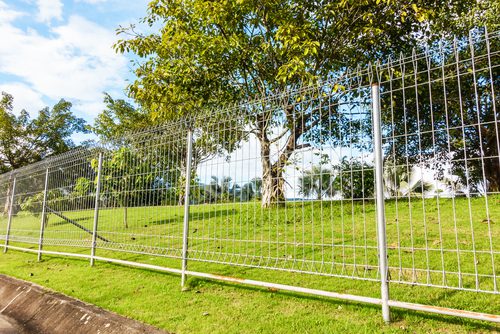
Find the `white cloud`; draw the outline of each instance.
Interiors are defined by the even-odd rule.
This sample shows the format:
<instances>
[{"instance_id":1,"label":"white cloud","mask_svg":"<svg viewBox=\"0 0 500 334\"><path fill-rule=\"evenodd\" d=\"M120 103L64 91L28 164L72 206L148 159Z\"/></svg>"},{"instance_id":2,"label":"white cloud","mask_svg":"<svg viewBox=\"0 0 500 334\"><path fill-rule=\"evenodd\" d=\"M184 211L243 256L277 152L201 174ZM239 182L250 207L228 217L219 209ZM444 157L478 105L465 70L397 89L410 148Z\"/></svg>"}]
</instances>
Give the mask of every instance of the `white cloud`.
<instances>
[{"instance_id":1,"label":"white cloud","mask_svg":"<svg viewBox=\"0 0 500 334\"><path fill-rule=\"evenodd\" d=\"M124 79L127 69L127 61L124 56L116 54L112 48L115 38L114 30L109 30L80 16L70 16L67 23L49 27L50 37L44 36L31 29L23 30L13 25L13 19L8 17L9 8L0 0L0 36L2 36L2 44L9 47L0 48L0 73L16 76L36 93L55 101L64 98L74 103L88 117L94 117L102 109L99 105L102 101L102 92L126 86Z\"/></svg>"},{"instance_id":2,"label":"white cloud","mask_svg":"<svg viewBox=\"0 0 500 334\"><path fill-rule=\"evenodd\" d=\"M0 91L4 91L14 96L14 113L18 114L24 109L34 116L37 112L46 106L43 101L40 93L38 93L25 84L19 83L10 83L6 84L0 84Z\"/></svg>"},{"instance_id":3,"label":"white cloud","mask_svg":"<svg viewBox=\"0 0 500 334\"><path fill-rule=\"evenodd\" d=\"M8 23L13 21L20 17L25 15L24 13L10 9L4 2L0 0L0 24L4 23Z\"/></svg>"},{"instance_id":4,"label":"white cloud","mask_svg":"<svg viewBox=\"0 0 500 334\"><path fill-rule=\"evenodd\" d=\"M62 20L62 14L63 4L61 0L38 0L36 1L38 8L38 13L36 18L39 22L50 23L53 19Z\"/></svg>"}]
</instances>

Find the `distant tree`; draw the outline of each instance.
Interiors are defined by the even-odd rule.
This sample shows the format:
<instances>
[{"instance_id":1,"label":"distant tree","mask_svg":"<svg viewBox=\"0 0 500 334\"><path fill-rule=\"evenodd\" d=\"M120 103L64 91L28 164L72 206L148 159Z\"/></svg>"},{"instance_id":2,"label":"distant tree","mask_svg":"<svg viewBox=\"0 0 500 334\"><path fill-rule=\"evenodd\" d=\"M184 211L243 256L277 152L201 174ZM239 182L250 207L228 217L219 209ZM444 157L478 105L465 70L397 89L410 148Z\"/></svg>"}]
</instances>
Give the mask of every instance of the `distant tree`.
<instances>
[{"instance_id":1,"label":"distant tree","mask_svg":"<svg viewBox=\"0 0 500 334\"><path fill-rule=\"evenodd\" d=\"M353 158L351 159L343 158L340 163L335 166L334 165L335 177L333 184L333 189L345 199L368 199L373 198L375 185L374 169L373 165L358 160Z\"/></svg>"},{"instance_id":2,"label":"distant tree","mask_svg":"<svg viewBox=\"0 0 500 334\"><path fill-rule=\"evenodd\" d=\"M25 166L41 160L49 156L63 153L76 146L71 137L74 133L85 133L89 131L85 128L85 121L81 118L76 117L71 111L72 104L62 99L50 109L47 107L39 111L35 118L31 118L28 112L23 109L17 117L12 111L13 96L3 92L0 101L0 173Z\"/></svg>"},{"instance_id":3,"label":"distant tree","mask_svg":"<svg viewBox=\"0 0 500 334\"><path fill-rule=\"evenodd\" d=\"M464 196L465 194L464 190L465 186L462 182L461 178L457 176L449 176L444 178L444 186L445 184L447 190L449 191L452 196Z\"/></svg>"},{"instance_id":4,"label":"distant tree","mask_svg":"<svg viewBox=\"0 0 500 334\"><path fill-rule=\"evenodd\" d=\"M299 193L307 197L315 197L318 201L326 197L333 197L335 194L334 185L334 181L335 177L332 171L329 169L322 168L321 166L314 166L309 170L305 170L299 178Z\"/></svg>"},{"instance_id":5,"label":"distant tree","mask_svg":"<svg viewBox=\"0 0 500 334\"><path fill-rule=\"evenodd\" d=\"M235 186L231 186L232 184L232 177L224 176L220 178L216 176L212 176L209 184L207 188L209 202L226 202L234 199Z\"/></svg>"},{"instance_id":6,"label":"distant tree","mask_svg":"<svg viewBox=\"0 0 500 334\"><path fill-rule=\"evenodd\" d=\"M392 158L388 157L384 163L384 183L386 191L390 197L398 197L403 195L404 188L406 188L411 178L411 173L412 167L404 165L398 165Z\"/></svg>"},{"instance_id":7,"label":"distant tree","mask_svg":"<svg viewBox=\"0 0 500 334\"><path fill-rule=\"evenodd\" d=\"M76 133L86 133L85 122L82 118L76 117L71 111L72 104L64 100L60 100L51 110L47 107L39 111L35 118L31 118L27 110L22 110L17 117L13 112L13 96L2 91L0 102L0 173L4 173L39 161L49 156L63 153L77 146L70 137ZM10 195L11 189L9 188L6 195L7 200L3 209L3 215L7 214L10 206ZM37 179L28 184L22 186L26 187L39 188L34 182L44 182ZM26 199L18 198L21 203ZM18 210L17 204L13 209Z\"/></svg>"},{"instance_id":8,"label":"distant tree","mask_svg":"<svg viewBox=\"0 0 500 334\"><path fill-rule=\"evenodd\" d=\"M395 164L394 161L389 158L384 165L384 183L386 192L388 193L390 197L415 196L420 196L430 191L435 187L430 182L424 181L421 179L414 181L412 180L415 173L413 166L399 165Z\"/></svg>"},{"instance_id":9,"label":"distant tree","mask_svg":"<svg viewBox=\"0 0 500 334\"><path fill-rule=\"evenodd\" d=\"M251 183L245 183L241 188L239 196L239 200L243 202L244 201L249 201L256 196L255 195L255 194L253 186Z\"/></svg>"}]
</instances>

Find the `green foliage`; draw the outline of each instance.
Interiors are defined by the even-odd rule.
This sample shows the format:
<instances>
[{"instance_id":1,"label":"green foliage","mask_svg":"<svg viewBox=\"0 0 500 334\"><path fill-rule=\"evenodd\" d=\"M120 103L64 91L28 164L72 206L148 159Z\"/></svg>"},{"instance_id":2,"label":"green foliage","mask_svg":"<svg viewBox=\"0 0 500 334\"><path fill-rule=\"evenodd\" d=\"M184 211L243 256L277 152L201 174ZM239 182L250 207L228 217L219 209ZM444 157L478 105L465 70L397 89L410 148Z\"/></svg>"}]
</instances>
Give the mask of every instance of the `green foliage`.
<instances>
[{"instance_id":1,"label":"green foliage","mask_svg":"<svg viewBox=\"0 0 500 334\"><path fill-rule=\"evenodd\" d=\"M415 165L436 170L440 179L447 173L459 176L461 184L468 184L468 191L478 194L485 191L496 192L500 189L499 135L500 108L494 106L498 104L494 94L500 87L500 67L488 64L496 64L500 57L494 52L487 58L488 47L492 50L497 50L500 46L499 38L484 39L484 30L478 29L470 37L467 35L457 39L454 47L449 43L444 44L442 49L431 50L433 56L424 57L406 65L404 75L419 83L418 87L403 85L403 69L396 68L392 74L386 73L391 80L393 91L382 98L382 109L391 111L383 114L384 131L395 138L386 147L386 155L393 157L395 165ZM454 65L458 58L461 63L460 67ZM463 59L474 59L474 62L463 62ZM451 66L442 66L442 64L454 64Z\"/></svg>"},{"instance_id":2,"label":"green foliage","mask_svg":"<svg viewBox=\"0 0 500 334\"><path fill-rule=\"evenodd\" d=\"M22 211L26 211L36 216L42 214L42 208L43 204L44 192L40 192L28 197L22 198L19 204ZM59 189L55 189L47 191L47 201L56 201L64 196Z\"/></svg>"},{"instance_id":3,"label":"green foliage","mask_svg":"<svg viewBox=\"0 0 500 334\"><path fill-rule=\"evenodd\" d=\"M72 114L71 109L72 104L64 100L59 101L52 109L46 108L40 110L35 118L31 118L27 111L22 110L18 116L12 113L13 96L3 93L0 102L0 173L4 172L37 162L48 156L52 155L61 154L76 146L70 137L75 133L84 133L88 131L85 128L85 121Z\"/></svg>"},{"instance_id":4,"label":"green foliage","mask_svg":"<svg viewBox=\"0 0 500 334\"><path fill-rule=\"evenodd\" d=\"M154 125L153 121L148 113L140 109L135 107L130 103L122 99L113 99L109 94L105 93L104 96L105 109L98 115L94 122L94 126L89 126L89 129L105 141L116 141L132 131Z\"/></svg>"},{"instance_id":5,"label":"green foliage","mask_svg":"<svg viewBox=\"0 0 500 334\"><path fill-rule=\"evenodd\" d=\"M197 179L192 182L191 191L191 198L193 202L197 204L206 203L220 203L243 202L260 199L262 195L261 193L262 181L260 178L254 178L248 182L242 185L235 183L233 183L231 177L225 177L219 178L212 175L211 180L208 184L203 184Z\"/></svg>"},{"instance_id":6,"label":"green foliage","mask_svg":"<svg viewBox=\"0 0 500 334\"><path fill-rule=\"evenodd\" d=\"M81 197L86 196L95 192L95 186L94 182L84 177L81 177L76 180L73 190L72 194L77 197Z\"/></svg>"},{"instance_id":7,"label":"green foliage","mask_svg":"<svg viewBox=\"0 0 500 334\"><path fill-rule=\"evenodd\" d=\"M443 0L433 3L422 1L411 1L407 2L383 0L340 1L336 2L296 0L291 2L277 1L234 0L219 2L167 0L154 0L148 4L148 14L142 21L151 27L161 25L160 31L145 35L136 33L134 26L118 29L118 33L128 37L117 42L115 47L118 52L132 52L145 60L136 64L137 80L129 86L130 95L138 102L152 111L154 116L166 118L198 112L200 108L254 96L258 94L263 95L303 81L307 82L327 75L351 65L371 61L378 57L407 49L416 43L411 34L424 31L434 18L455 15L463 6L448 7L448 1ZM468 6L472 1L460 1Z\"/></svg>"},{"instance_id":8,"label":"green foliage","mask_svg":"<svg viewBox=\"0 0 500 334\"><path fill-rule=\"evenodd\" d=\"M180 180L181 172L177 169L169 169L168 165L162 163L168 163L168 159L162 159L155 164L155 152L123 146L112 152L108 158L104 159L102 167L102 198L105 206L119 206L126 207L146 205L158 205L166 202L170 202L175 198L171 197L180 195L176 189L180 189L176 183ZM97 164L94 160L93 166L97 169Z\"/></svg>"},{"instance_id":9,"label":"green foliage","mask_svg":"<svg viewBox=\"0 0 500 334\"><path fill-rule=\"evenodd\" d=\"M341 162L337 165L334 168L336 175L333 184L333 188L345 199L368 199L373 198L375 185L374 167L366 162L362 162L356 159L351 159L343 158Z\"/></svg>"}]
</instances>

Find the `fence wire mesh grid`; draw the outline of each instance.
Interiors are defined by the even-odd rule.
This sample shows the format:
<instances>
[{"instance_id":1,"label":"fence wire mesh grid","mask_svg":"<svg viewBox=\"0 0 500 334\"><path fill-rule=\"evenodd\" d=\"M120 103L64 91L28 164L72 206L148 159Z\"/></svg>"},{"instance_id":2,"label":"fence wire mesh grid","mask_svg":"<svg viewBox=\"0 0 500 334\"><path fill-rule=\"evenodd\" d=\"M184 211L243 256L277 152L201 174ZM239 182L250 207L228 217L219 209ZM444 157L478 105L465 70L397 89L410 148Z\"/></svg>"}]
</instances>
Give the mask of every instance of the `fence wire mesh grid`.
<instances>
[{"instance_id":1,"label":"fence wire mesh grid","mask_svg":"<svg viewBox=\"0 0 500 334\"><path fill-rule=\"evenodd\" d=\"M0 176L0 234L7 250L9 245L27 248L37 245L41 255L42 248L53 247L67 251L90 247L93 255L100 250L145 254L194 261L243 266L380 282L400 283L499 294L500 249L498 245L500 213L500 127L498 107L498 89L500 85L500 34L476 30L466 39L450 41L411 55L339 74L333 79L314 85L305 85L236 105L127 135L94 147L80 148ZM377 242L376 171L382 172L385 217L384 246ZM380 102L380 136L383 164L376 166L373 100ZM380 246L387 252L387 268L380 270ZM380 91L373 96L374 83Z\"/></svg>"}]
</instances>

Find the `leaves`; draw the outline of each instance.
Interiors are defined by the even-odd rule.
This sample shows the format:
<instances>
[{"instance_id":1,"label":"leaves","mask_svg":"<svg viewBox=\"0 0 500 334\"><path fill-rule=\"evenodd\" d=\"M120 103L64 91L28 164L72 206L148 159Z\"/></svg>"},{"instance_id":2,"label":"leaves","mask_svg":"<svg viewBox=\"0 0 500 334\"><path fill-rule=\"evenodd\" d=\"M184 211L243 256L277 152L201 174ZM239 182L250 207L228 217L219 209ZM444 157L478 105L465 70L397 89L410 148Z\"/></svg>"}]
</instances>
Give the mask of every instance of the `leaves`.
<instances>
[{"instance_id":1,"label":"leaves","mask_svg":"<svg viewBox=\"0 0 500 334\"><path fill-rule=\"evenodd\" d=\"M13 96L3 93L0 102L0 172L4 172L30 164L39 161L48 156L63 153L76 146L70 137L75 133L83 133L87 132L84 120L73 115L71 111L72 104L64 100L59 101L52 109L46 108L40 110L36 118L31 119L28 113L24 110L17 116L12 113L12 108Z\"/></svg>"},{"instance_id":2,"label":"leaves","mask_svg":"<svg viewBox=\"0 0 500 334\"><path fill-rule=\"evenodd\" d=\"M271 0L232 0L207 2L200 0L154 0L148 4L148 14L142 21L150 26L162 26L158 31L147 35L138 33L135 26L121 27L116 32L123 37L114 46L119 53L131 52L143 59L135 68L137 80L128 87L129 93L140 105L151 111L156 119L169 119L192 113L197 114L201 107L218 106L295 85L301 82L310 82L362 61L367 62L388 53L406 50L414 46L412 34L424 29L437 13L436 8L446 8L447 1L441 0L438 5L413 1L408 3L384 0L371 1L367 0L330 2L325 1L313 2L302 0L287 2Z\"/></svg>"}]
</instances>

